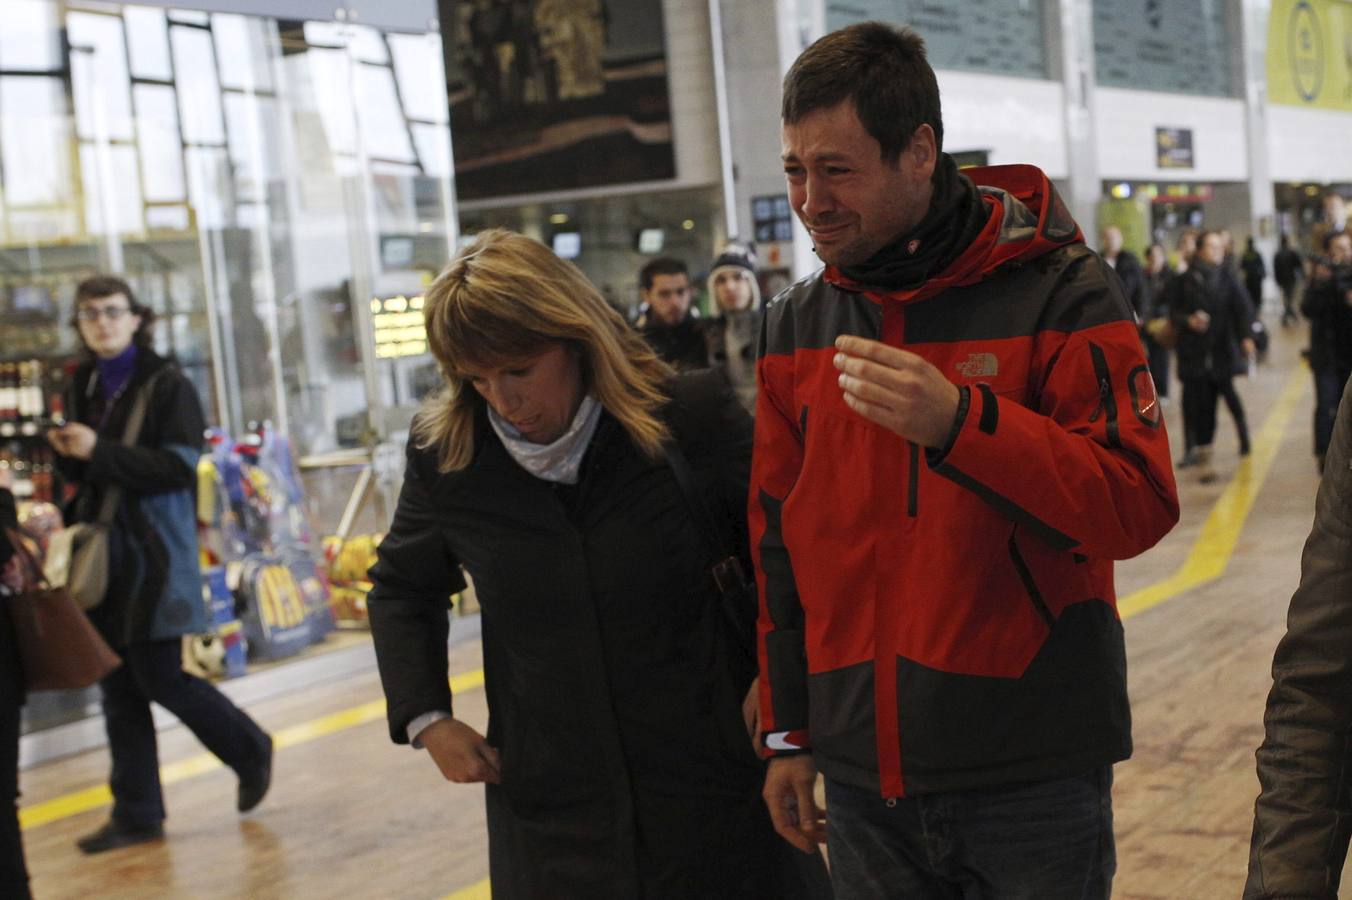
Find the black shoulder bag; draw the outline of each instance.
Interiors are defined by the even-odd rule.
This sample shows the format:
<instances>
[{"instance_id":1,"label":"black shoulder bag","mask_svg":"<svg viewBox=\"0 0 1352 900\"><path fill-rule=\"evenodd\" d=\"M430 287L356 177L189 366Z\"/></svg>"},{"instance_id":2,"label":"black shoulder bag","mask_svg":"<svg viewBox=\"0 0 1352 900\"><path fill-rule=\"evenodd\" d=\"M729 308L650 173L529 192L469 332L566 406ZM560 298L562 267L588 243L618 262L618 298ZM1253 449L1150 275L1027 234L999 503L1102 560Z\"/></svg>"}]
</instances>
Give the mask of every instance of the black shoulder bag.
<instances>
[{"instance_id":1,"label":"black shoulder bag","mask_svg":"<svg viewBox=\"0 0 1352 900\"><path fill-rule=\"evenodd\" d=\"M758 666L756 650L755 627L757 604L755 585L748 577L739 557L700 494L694 473L679 446L670 441L662 448L686 503L713 559L718 561L709 569L720 594L722 615L732 657L729 661L735 673L753 678Z\"/></svg>"}]
</instances>

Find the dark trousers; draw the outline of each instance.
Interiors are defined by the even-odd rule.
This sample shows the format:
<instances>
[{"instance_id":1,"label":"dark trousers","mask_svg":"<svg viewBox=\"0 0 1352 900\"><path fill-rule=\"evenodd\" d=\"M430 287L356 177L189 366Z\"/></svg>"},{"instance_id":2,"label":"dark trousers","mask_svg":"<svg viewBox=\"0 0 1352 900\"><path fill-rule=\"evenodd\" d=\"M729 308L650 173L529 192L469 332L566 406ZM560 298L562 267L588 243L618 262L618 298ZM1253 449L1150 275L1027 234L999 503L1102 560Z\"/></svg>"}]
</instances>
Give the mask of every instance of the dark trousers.
<instances>
[{"instance_id":1,"label":"dark trousers","mask_svg":"<svg viewBox=\"0 0 1352 900\"><path fill-rule=\"evenodd\" d=\"M1314 376L1316 400L1314 414L1314 450L1316 455L1321 457L1326 454L1333 434L1334 425L1344 389L1349 377L1352 373L1352 368L1338 367L1314 371Z\"/></svg>"},{"instance_id":2,"label":"dark trousers","mask_svg":"<svg viewBox=\"0 0 1352 900\"><path fill-rule=\"evenodd\" d=\"M1189 450L1197 446L1210 446L1214 441L1217 419L1217 399L1223 399L1235 423L1242 452L1247 452L1250 442L1245 410L1230 377L1203 376L1198 378L1183 379L1183 418L1185 437L1185 447Z\"/></svg>"},{"instance_id":3,"label":"dark trousers","mask_svg":"<svg viewBox=\"0 0 1352 900\"><path fill-rule=\"evenodd\" d=\"M20 688L16 652L7 610L0 610L0 896L9 900L27 900L30 896L18 816L18 755L20 731ZM0 605L9 602L0 594Z\"/></svg>"},{"instance_id":4,"label":"dark trousers","mask_svg":"<svg viewBox=\"0 0 1352 900\"><path fill-rule=\"evenodd\" d=\"M993 789L928 795L885 801L875 793L826 780L829 859L836 900L890 900L897 897L933 900L1107 900L1116 866L1111 803L1111 766L1072 778Z\"/></svg>"},{"instance_id":5,"label":"dark trousers","mask_svg":"<svg viewBox=\"0 0 1352 900\"><path fill-rule=\"evenodd\" d=\"M112 818L129 825L152 825L166 818L160 782L156 736L150 705L153 700L181 720L210 751L238 774L251 775L262 766L267 752L268 736L244 713L210 683L182 671L179 639L133 644L121 650L124 664L100 682L111 761L110 787L114 800Z\"/></svg>"}]
</instances>

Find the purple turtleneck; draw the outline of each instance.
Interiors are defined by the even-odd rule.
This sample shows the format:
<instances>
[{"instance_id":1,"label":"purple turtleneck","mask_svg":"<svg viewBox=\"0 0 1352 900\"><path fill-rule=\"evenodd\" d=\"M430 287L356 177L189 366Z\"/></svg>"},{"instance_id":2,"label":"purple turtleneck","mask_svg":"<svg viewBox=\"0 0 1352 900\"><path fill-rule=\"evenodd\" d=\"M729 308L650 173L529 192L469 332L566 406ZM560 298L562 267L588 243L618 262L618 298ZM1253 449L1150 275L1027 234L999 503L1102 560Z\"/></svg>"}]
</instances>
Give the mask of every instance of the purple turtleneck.
<instances>
[{"instance_id":1,"label":"purple turtleneck","mask_svg":"<svg viewBox=\"0 0 1352 900\"><path fill-rule=\"evenodd\" d=\"M96 363L99 379L99 386L105 401L109 403L125 386L132 376L138 354L136 344L132 343L119 355L110 359L97 358Z\"/></svg>"}]
</instances>

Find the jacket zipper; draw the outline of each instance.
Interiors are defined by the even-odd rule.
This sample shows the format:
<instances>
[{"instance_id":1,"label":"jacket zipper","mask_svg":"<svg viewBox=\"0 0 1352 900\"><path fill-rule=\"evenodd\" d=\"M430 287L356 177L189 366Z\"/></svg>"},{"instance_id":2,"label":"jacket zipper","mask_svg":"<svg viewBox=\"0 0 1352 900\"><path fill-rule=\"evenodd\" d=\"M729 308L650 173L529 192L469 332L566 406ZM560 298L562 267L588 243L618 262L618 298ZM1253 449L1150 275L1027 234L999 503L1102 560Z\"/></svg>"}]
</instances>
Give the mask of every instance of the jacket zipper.
<instances>
[{"instance_id":1,"label":"jacket zipper","mask_svg":"<svg viewBox=\"0 0 1352 900\"><path fill-rule=\"evenodd\" d=\"M1120 450L1121 446L1116 399L1111 386L1111 375L1105 355L1101 347L1091 342L1089 346L1095 374L1099 383L1099 404L1088 420L1091 424L1097 421L1100 413L1106 413L1107 440L1110 447Z\"/></svg>"},{"instance_id":2,"label":"jacket zipper","mask_svg":"<svg viewBox=\"0 0 1352 900\"><path fill-rule=\"evenodd\" d=\"M1049 629L1055 626L1055 619L1040 592L1030 570L1017 546L1016 540L1017 528L1011 531L1008 543L1009 555L1029 599L1037 612Z\"/></svg>"},{"instance_id":3,"label":"jacket zipper","mask_svg":"<svg viewBox=\"0 0 1352 900\"><path fill-rule=\"evenodd\" d=\"M908 517L915 518L918 514L918 498L919 464L920 459L918 445L914 442L908 442L909 452L908 499Z\"/></svg>"}]
</instances>

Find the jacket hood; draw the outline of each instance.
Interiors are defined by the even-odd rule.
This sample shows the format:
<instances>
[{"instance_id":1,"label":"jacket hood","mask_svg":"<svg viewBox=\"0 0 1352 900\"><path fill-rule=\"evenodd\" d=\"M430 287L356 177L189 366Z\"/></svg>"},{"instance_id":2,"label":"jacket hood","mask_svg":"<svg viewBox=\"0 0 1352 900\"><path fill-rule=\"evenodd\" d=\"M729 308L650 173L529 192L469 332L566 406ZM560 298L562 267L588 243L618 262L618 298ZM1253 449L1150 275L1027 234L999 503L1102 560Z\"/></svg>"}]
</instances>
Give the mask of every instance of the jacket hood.
<instances>
[{"instance_id":1,"label":"jacket hood","mask_svg":"<svg viewBox=\"0 0 1352 900\"><path fill-rule=\"evenodd\" d=\"M827 266L823 275L827 282L843 289L864 293L875 300L908 303L926 299L951 288L978 283L991 273L1006 265L1027 262L1060 247L1083 241L1083 234L1046 174L1032 164L968 168L962 172L978 186L988 212L986 224L966 250L945 269L912 290L881 291L849 279L834 266Z\"/></svg>"}]
</instances>

